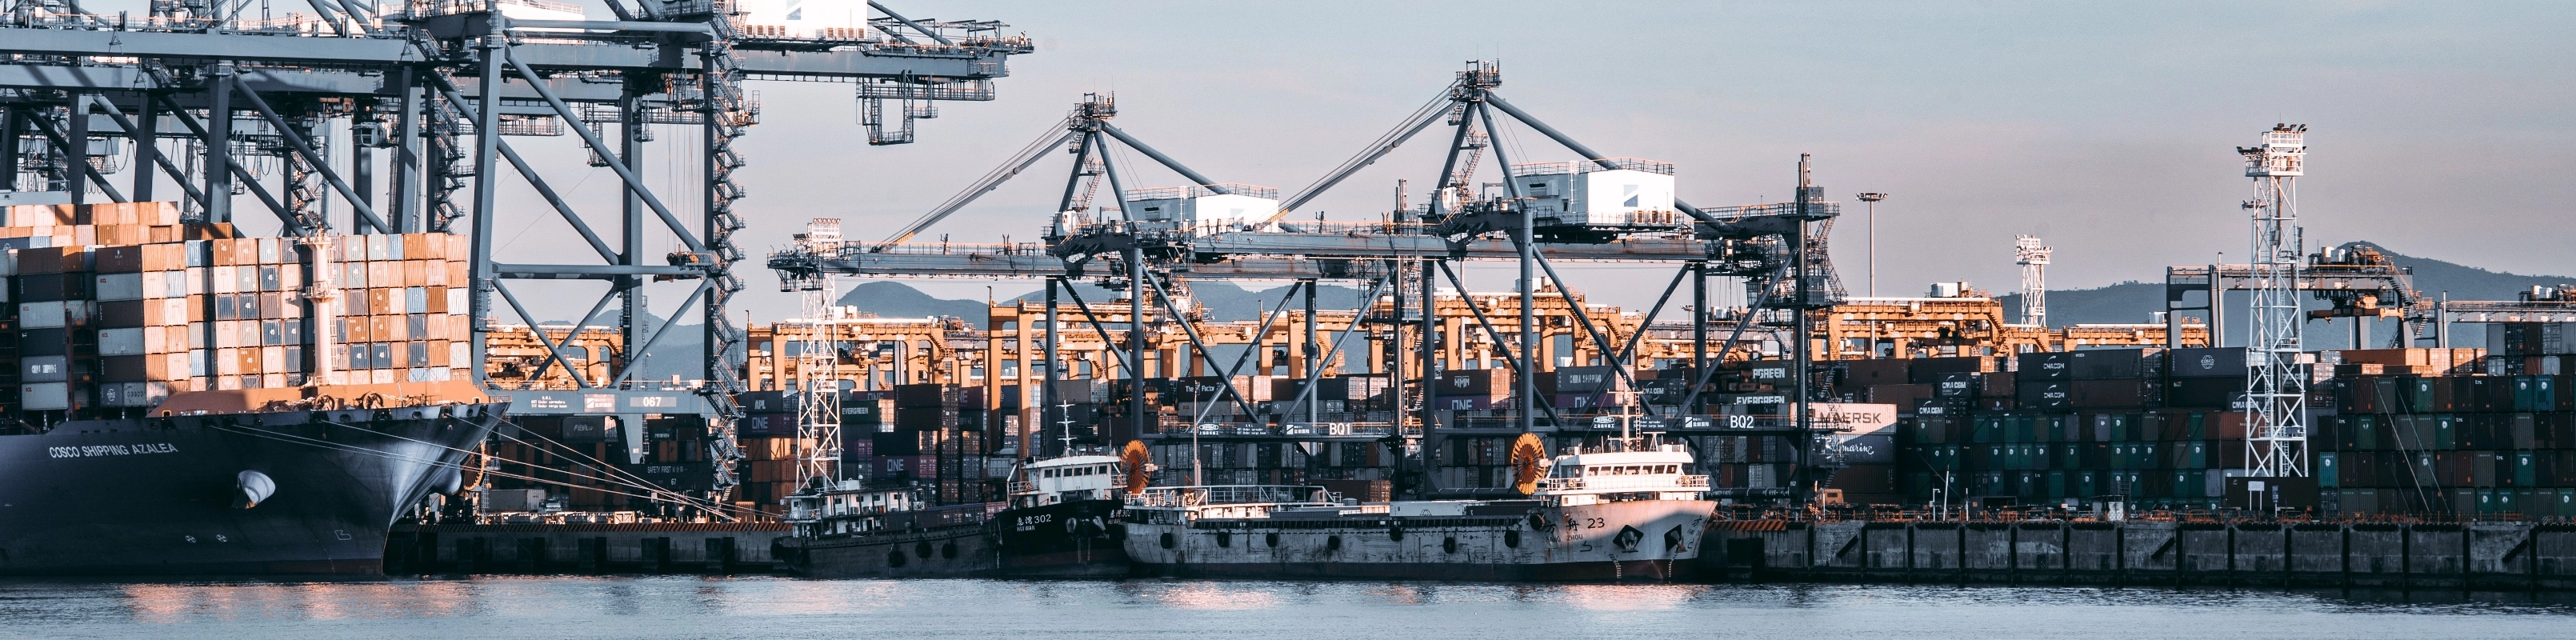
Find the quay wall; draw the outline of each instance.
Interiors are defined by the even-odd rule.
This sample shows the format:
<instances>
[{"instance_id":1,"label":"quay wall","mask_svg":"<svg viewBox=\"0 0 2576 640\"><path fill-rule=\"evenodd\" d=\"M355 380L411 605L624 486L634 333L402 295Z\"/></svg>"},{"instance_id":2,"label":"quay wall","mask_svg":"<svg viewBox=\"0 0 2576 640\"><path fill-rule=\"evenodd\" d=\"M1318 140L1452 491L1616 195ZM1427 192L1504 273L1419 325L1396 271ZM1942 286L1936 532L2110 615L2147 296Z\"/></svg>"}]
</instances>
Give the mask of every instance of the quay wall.
<instances>
[{"instance_id":1,"label":"quay wall","mask_svg":"<svg viewBox=\"0 0 2576 640\"><path fill-rule=\"evenodd\" d=\"M652 524L592 524L402 525L392 531L386 554L387 574L708 573L770 573L779 567L771 554L772 542L791 533L785 524L714 524L660 523Z\"/></svg>"},{"instance_id":2,"label":"quay wall","mask_svg":"<svg viewBox=\"0 0 2576 640\"><path fill-rule=\"evenodd\" d=\"M1897 582L2156 586L2325 587L2508 590L2576 590L2576 525L2519 523L2437 524L2356 523L1998 522L1736 520L1714 522L1704 540L1700 575L1728 581Z\"/></svg>"}]
</instances>

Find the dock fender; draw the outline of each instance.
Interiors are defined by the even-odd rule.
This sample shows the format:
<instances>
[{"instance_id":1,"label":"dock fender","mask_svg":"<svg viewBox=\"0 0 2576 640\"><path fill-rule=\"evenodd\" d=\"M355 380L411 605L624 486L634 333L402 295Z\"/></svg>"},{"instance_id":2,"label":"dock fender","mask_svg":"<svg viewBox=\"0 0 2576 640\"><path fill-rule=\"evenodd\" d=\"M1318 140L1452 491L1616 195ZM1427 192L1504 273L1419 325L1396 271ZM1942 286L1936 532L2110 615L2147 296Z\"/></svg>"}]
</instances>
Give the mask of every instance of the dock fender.
<instances>
[{"instance_id":1,"label":"dock fender","mask_svg":"<svg viewBox=\"0 0 2576 640\"><path fill-rule=\"evenodd\" d=\"M253 470L243 470L236 475L236 488L241 499L236 502L236 508L246 509L255 507L273 495L277 488L275 481L264 473Z\"/></svg>"}]
</instances>

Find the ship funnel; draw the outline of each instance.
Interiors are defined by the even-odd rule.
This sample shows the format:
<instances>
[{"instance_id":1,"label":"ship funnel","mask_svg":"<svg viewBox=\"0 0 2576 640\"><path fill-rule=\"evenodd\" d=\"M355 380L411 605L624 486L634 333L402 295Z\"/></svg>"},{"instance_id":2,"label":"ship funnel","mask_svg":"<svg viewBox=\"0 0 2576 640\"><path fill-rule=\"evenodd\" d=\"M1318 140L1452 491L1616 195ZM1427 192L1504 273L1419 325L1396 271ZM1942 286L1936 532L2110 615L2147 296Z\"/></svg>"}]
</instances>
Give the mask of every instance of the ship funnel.
<instances>
[{"instance_id":1,"label":"ship funnel","mask_svg":"<svg viewBox=\"0 0 2576 640\"><path fill-rule=\"evenodd\" d=\"M245 470L236 475L237 487L244 502L239 506L246 509L254 507L274 494L276 487L274 480L265 474L257 471Z\"/></svg>"}]
</instances>

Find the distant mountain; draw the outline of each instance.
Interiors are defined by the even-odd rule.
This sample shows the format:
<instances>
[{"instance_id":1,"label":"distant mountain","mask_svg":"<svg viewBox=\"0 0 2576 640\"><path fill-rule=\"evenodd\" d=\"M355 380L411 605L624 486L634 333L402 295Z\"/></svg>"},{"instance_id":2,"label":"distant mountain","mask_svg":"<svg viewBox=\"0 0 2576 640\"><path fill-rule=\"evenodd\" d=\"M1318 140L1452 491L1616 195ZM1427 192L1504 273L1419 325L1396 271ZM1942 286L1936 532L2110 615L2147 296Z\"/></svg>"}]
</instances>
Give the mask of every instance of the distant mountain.
<instances>
[{"instance_id":1,"label":"distant mountain","mask_svg":"<svg viewBox=\"0 0 2576 640\"><path fill-rule=\"evenodd\" d=\"M936 316L951 316L972 319L979 323L987 310L982 301L941 299L929 295L902 283L885 281L871 281L856 285L838 299L839 305L857 307L859 311L889 318L918 318Z\"/></svg>"},{"instance_id":2,"label":"distant mountain","mask_svg":"<svg viewBox=\"0 0 2576 640\"><path fill-rule=\"evenodd\" d=\"M2516 274L2492 271L2434 259L2407 256L2370 242L2346 242L2341 248L2370 247L2381 251L2402 267L2410 268L2414 285L2424 296L2437 297L2447 294L2453 300L2510 300L2534 286L2576 283L2576 277ZM2092 289L2050 290L2047 297L2049 322L2054 325L2103 323L2144 323L2164 307L2163 283L2130 281ZM2458 325L2454 345L2472 346L2484 336L2479 325ZM2020 294L2001 295L2007 316L2019 322ZM2377 340L2384 340L2394 323L2381 323ZM2340 346L2340 342L2326 341L2319 346ZM2241 298L2231 296L2231 304L2243 304Z\"/></svg>"},{"instance_id":3,"label":"distant mountain","mask_svg":"<svg viewBox=\"0 0 2576 640\"><path fill-rule=\"evenodd\" d=\"M1257 291L1224 282L1202 282L1189 284L1189 297L1198 306L1209 310L1210 317L1218 321L1235 321L1258 320L1262 314L1279 307L1291 284ZM1356 308L1362 290L1324 284L1318 288L1317 308L1325 310L1344 310ZM1082 300L1096 305L1124 297L1122 292L1113 292L1092 284L1080 283L1075 285ZM1040 290L1014 299L1040 302L1044 301L1044 291ZM1290 310L1302 309L1302 299L1290 299L1287 304ZM1059 302L1070 303L1073 297L1059 294Z\"/></svg>"}]
</instances>

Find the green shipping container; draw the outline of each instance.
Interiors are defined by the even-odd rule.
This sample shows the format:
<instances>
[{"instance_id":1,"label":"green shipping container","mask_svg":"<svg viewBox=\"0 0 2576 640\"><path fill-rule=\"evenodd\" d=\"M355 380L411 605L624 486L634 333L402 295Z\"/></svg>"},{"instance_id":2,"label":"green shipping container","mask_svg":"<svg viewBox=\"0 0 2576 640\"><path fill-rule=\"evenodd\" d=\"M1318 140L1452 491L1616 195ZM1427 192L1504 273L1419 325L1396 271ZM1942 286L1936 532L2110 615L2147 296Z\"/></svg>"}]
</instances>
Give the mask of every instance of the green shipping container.
<instances>
[{"instance_id":1,"label":"green shipping container","mask_svg":"<svg viewBox=\"0 0 2576 640\"><path fill-rule=\"evenodd\" d=\"M2434 449L2440 451L2455 450L2457 441L2457 426L2460 420L2457 416L2443 415L2436 419Z\"/></svg>"},{"instance_id":2,"label":"green shipping container","mask_svg":"<svg viewBox=\"0 0 2576 640\"><path fill-rule=\"evenodd\" d=\"M2353 420L2352 446L2356 450L2368 451L2377 449L2376 445L2379 441L2379 422L2373 415L2355 416Z\"/></svg>"},{"instance_id":3,"label":"green shipping container","mask_svg":"<svg viewBox=\"0 0 2576 640\"><path fill-rule=\"evenodd\" d=\"M2316 478L2320 488L2340 488L2338 456L2335 452L2314 453Z\"/></svg>"},{"instance_id":4,"label":"green shipping container","mask_svg":"<svg viewBox=\"0 0 2576 640\"><path fill-rule=\"evenodd\" d=\"M2576 488L2563 488L2555 490L2555 507L2553 515L2565 517L2576 517Z\"/></svg>"},{"instance_id":5,"label":"green shipping container","mask_svg":"<svg viewBox=\"0 0 2576 640\"><path fill-rule=\"evenodd\" d=\"M2528 451L2514 452L2511 457L2512 470L2511 477L2513 486L2522 487L2532 487L2537 485L2535 454Z\"/></svg>"},{"instance_id":6,"label":"green shipping container","mask_svg":"<svg viewBox=\"0 0 2576 640\"><path fill-rule=\"evenodd\" d=\"M2050 471L2047 475L2047 497L2054 499L2063 499L2068 497L2065 471Z\"/></svg>"}]
</instances>

